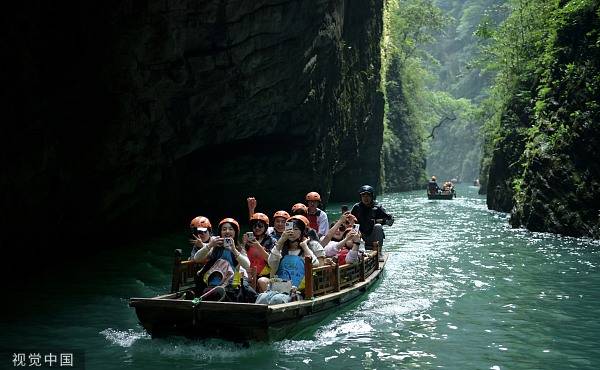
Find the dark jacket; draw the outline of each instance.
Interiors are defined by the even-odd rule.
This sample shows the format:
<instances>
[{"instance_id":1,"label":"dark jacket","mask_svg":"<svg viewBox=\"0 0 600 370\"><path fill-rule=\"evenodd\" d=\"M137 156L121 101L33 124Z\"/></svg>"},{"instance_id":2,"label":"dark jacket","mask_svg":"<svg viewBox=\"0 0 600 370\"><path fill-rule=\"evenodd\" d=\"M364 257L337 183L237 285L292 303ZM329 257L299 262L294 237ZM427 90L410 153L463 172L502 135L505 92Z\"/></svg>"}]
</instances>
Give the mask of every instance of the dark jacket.
<instances>
[{"instance_id":1,"label":"dark jacket","mask_svg":"<svg viewBox=\"0 0 600 370\"><path fill-rule=\"evenodd\" d=\"M430 194L433 193L437 193L440 189L436 181L430 180L428 183L428 191Z\"/></svg>"},{"instance_id":2,"label":"dark jacket","mask_svg":"<svg viewBox=\"0 0 600 370\"><path fill-rule=\"evenodd\" d=\"M391 220L393 221L393 216L387 213L383 207L374 201L371 207L365 205L361 202L355 204L352 208L351 212L357 219L360 226L360 233L366 235L371 235L376 219Z\"/></svg>"}]
</instances>

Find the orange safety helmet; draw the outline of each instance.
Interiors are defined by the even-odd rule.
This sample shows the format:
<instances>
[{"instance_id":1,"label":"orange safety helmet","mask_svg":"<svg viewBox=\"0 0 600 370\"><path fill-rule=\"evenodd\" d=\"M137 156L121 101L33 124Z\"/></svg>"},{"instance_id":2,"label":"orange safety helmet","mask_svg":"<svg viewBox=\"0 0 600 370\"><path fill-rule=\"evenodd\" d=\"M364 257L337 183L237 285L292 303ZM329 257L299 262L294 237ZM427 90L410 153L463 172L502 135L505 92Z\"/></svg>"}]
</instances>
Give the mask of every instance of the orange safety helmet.
<instances>
[{"instance_id":1,"label":"orange safety helmet","mask_svg":"<svg viewBox=\"0 0 600 370\"><path fill-rule=\"evenodd\" d=\"M282 217L287 220L291 216L285 211L281 210L274 213L273 218L274 219L278 217Z\"/></svg>"},{"instance_id":2,"label":"orange safety helmet","mask_svg":"<svg viewBox=\"0 0 600 370\"><path fill-rule=\"evenodd\" d=\"M432 176L431 179L434 181L436 181L436 176Z\"/></svg>"},{"instance_id":3,"label":"orange safety helmet","mask_svg":"<svg viewBox=\"0 0 600 370\"><path fill-rule=\"evenodd\" d=\"M190 228L202 228L211 229L211 224L208 218L207 218L203 216L200 216L193 218L190 224Z\"/></svg>"},{"instance_id":4,"label":"orange safety helmet","mask_svg":"<svg viewBox=\"0 0 600 370\"><path fill-rule=\"evenodd\" d=\"M292 206L292 213L294 213L298 210L302 210L304 213L308 213L308 208L305 204L301 203L297 203Z\"/></svg>"},{"instance_id":5,"label":"orange safety helmet","mask_svg":"<svg viewBox=\"0 0 600 370\"><path fill-rule=\"evenodd\" d=\"M267 227L269 224L269 220L268 216L263 213L254 213L250 219L250 223L252 223L254 221L261 221L265 223Z\"/></svg>"},{"instance_id":6,"label":"orange safety helmet","mask_svg":"<svg viewBox=\"0 0 600 370\"><path fill-rule=\"evenodd\" d=\"M316 201L320 202L321 200L321 199L320 195L316 192L310 192L305 196L306 201Z\"/></svg>"},{"instance_id":7,"label":"orange safety helmet","mask_svg":"<svg viewBox=\"0 0 600 370\"><path fill-rule=\"evenodd\" d=\"M218 227L220 233L221 226L225 223L230 223L236 227L236 234L239 233L240 228L239 224L235 219L231 218L225 218L220 221Z\"/></svg>"},{"instance_id":8,"label":"orange safety helmet","mask_svg":"<svg viewBox=\"0 0 600 370\"><path fill-rule=\"evenodd\" d=\"M310 223L308 219L305 216L301 215L296 215L292 216L285 221L298 220L299 220L303 222L306 228L308 228Z\"/></svg>"}]
</instances>

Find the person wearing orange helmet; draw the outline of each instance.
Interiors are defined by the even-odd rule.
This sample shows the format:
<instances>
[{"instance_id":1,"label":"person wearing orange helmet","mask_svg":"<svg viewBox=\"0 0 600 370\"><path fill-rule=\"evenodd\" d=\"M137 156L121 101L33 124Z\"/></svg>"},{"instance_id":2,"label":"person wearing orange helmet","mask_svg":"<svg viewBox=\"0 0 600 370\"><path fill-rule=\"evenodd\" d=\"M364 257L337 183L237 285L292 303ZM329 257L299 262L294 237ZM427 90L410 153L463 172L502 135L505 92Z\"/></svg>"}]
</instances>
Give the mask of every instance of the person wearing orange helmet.
<instances>
[{"instance_id":1,"label":"person wearing orange helmet","mask_svg":"<svg viewBox=\"0 0 600 370\"><path fill-rule=\"evenodd\" d=\"M270 276L270 270L267 262L269 254L276 241L272 236L266 233L269 222L269 217L262 213L254 213L250 220L250 228L253 230L243 235L243 243L250 262L250 266L255 268L258 277L266 276ZM260 279L257 287L259 292L266 290L267 284L262 284Z\"/></svg>"},{"instance_id":2,"label":"person wearing orange helmet","mask_svg":"<svg viewBox=\"0 0 600 370\"><path fill-rule=\"evenodd\" d=\"M304 256L310 256L314 267L319 266L319 261L308 245L307 240L306 231L309 223L305 216L300 215L296 215L289 218L286 222L290 222L291 229L285 230L281 237L272 250L268 260L271 271L275 271L275 276L286 281L290 281L291 286L301 290L304 288ZM258 295L256 303L261 304L277 304L289 302L291 298L289 294L269 289L269 290Z\"/></svg>"},{"instance_id":3,"label":"person wearing orange helmet","mask_svg":"<svg viewBox=\"0 0 600 370\"><path fill-rule=\"evenodd\" d=\"M274 213L273 218L273 226L268 228L267 233L271 235L275 240L279 239L285 230L285 222L290 216L287 212L283 210L279 210Z\"/></svg>"},{"instance_id":4,"label":"person wearing orange helmet","mask_svg":"<svg viewBox=\"0 0 600 370\"><path fill-rule=\"evenodd\" d=\"M301 215L307 218L308 220L308 208L305 204L301 203L297 203L292 206L292 215ZM309 220L309 225L307 230L307 234L310 239L313 240L318 241L319 237L317 231L311 227L310 226L310 222Z\"/></svg>"},{"instance_id":5,"label":"person wearing orange helmet","mask_svg":"<svg viewBox=\"0 0 600 370\"><path fill-rule=\"evenodd\" d=\"M279 239L285 228L285 222L290 216L287 211L279 210L274 213L273 218L273 226L269 226L267 230L267 234L271 235L275 240ZM257 204L257 200L253 197L247 197L247 205L250 219L255 212Z\"/></svg>"},{"instance_id":6,"label":"person wearing orange helmet","mask_svg":"<svg viewBox=\"0 0 600 370\"><path fill-rule=\"evenodd\" d=\"M292 213L292 215L301 215L306 216L308 212L308 208L305 204L301 203L297 203L293 205L291 209Z\"/></svg>"},{"instance_id":7,"label":"person wearing orange helmet","mask_svg":"<svg viewBox=\"0 0 600 370\"><path fill-rule=\"evenodd\" d=\"M309 219L311 228L317 231L319 238L327 234L329 223L327 213L317 207L321 204L321 198L319 193L313 191L306 194L305 199L307 203L308 208L306 217Z\"/></svg>"},{"instance_id":8,"label":"person wearing orange helmet","mask_svg":"<svg viewBox=\"0 0 600 370\"><path fill-rule=\"evenodd\" d=\"M203 216L198 216L191 220L190 229L192 237L190 241L192 245L192 249L190 259L191 260L199 249L209 242L212 235L212 227L209 219Z\"/></svg>"},{"instance_id":9,"label":"person wearing orange helmet","mask_svg":"<svg viewBox=\"0 0 600 370\"><path fill-rule=\"evenodd\" d=\"M234 271L238 266L243 267L246 271L250 266L250 262L244 249L237 242L240 228L238 222L232 218L225 218L219 222L218 229L218 237L213 238L196 253L194 257L195 261L207 260L203 267L198 273L199 281L197 281L197 292L202 293L205 288L220 285L226 285L232 282Z\"/></svg>"}]
</instances>

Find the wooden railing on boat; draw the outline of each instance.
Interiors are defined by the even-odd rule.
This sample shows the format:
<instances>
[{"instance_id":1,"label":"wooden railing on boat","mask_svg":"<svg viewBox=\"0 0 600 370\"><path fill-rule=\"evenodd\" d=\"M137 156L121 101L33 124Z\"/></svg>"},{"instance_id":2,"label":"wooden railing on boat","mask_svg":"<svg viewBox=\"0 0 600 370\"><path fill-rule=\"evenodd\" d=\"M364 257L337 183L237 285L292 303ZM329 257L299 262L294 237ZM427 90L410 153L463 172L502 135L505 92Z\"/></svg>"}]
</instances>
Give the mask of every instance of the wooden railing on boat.
<instances>
[{"instance_id":1,"label":"wooden railing on boat","mask_svg":"<svg viewBox=\"0 0 600 370\"><path fill-rule=\"evenodd\" d=\"M330 293L337 292L358 282L361 282L379 268L378 256L376 251L367 251L367 253L356 262L351 264L340 265L336 264L313 268L310 257L305 257L305 283L304 298L308 299ZM180 248L175 251L175 259L173 268L171 292L172 293L188 289L194 286L194 277L200 269L202 265L198 262L187 260L182 260L182 252ZM256 287L256 272L252 267L249 272L249 281L251 286Z\"/></svg>"}]
</instances>

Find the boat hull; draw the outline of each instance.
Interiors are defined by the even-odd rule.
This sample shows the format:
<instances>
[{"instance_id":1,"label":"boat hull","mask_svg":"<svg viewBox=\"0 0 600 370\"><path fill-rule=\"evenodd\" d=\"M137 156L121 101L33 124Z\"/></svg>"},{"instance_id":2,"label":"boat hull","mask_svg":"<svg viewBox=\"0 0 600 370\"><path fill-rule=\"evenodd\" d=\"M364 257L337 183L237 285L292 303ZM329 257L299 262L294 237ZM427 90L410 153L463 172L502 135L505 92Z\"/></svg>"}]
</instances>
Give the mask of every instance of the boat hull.
<instances>
[{"instance_id":1,"label":"boat hull","mask_svg":"<svg viewBox=\"0 0 600 370\"><path fill-rule=\"evenodd\" d=\"M176 299L182 293L175 293L153 298L131 298L129 305L134 308L141 324L152 337L161 337L175 335L193 338L220 338L233 341L269 341L282 339L307 326L320 321L328 314L353 301L362 295L379 279L387 257L379 264L379 268L364 280L344 289L311 299L276 305L266 305L243 303L202 301L195 304L192 300Z\"/></svg>"},{"instance_id":2,"label":"boat hull","mask_svg":"<svg viewBox=\"0 0 600 370\"><path fill-rule=\"evenodd\" d=\"M451 193L447 194L428 194L427 196L429 200L450 200L454 198L455 196L455 194Z\"/></svg>"}]
</instances>

